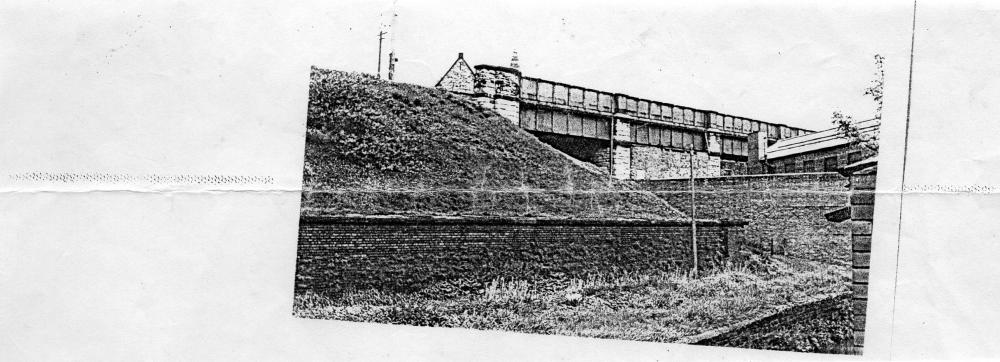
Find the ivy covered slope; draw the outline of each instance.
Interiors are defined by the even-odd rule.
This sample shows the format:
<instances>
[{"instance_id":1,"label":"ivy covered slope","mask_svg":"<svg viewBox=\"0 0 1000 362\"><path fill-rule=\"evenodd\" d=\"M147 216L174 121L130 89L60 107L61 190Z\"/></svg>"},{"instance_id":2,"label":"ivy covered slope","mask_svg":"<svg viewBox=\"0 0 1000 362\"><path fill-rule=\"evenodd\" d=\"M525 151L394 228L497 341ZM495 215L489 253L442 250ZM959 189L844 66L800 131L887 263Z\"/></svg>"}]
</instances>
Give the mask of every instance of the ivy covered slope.
<instances>
[{"instance_id":1,"label":"ivy covered slope","mask_svg":"<svg viewBox=\"0 0 1000 362\"><path fill-rule=\"evenodd\" d=\"M602 217L676 219L684 215L651 193L633 190L625 183L608 184L607 175L588 170L514 125L508 120L461 97L444 91L406 84L385 82L366 75L313 68L311 75L305 151L303 215L338 215L355 214L444 216Z\"/></svg>"}]
</instances>

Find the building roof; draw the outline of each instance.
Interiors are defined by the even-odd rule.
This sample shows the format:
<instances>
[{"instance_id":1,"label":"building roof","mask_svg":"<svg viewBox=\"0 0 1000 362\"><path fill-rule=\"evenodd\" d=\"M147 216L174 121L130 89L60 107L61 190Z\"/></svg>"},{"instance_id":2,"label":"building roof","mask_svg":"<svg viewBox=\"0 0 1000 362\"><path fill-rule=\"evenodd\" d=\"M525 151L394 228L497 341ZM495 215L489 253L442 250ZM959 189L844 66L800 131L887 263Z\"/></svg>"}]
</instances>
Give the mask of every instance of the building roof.
<instances>
[{"instance_id":1,"label":"building roof","mask_svg":"<svg viewBox=\"0 0 1000 362\"><path fill-rule=\"evenodd\" d=\"M765 153L768 159L773 159L791 156L799 154L848 144L850 141L837 127L796 137L780 139L766 148ZM861 133L870 135L876 133L878 130L880 122L877 118L856 123L856 125Z\"/></svg>"},{"instance_id":2,"label":"building roof","mask_svg":"<svg viewBox=\"0 0 1000 362\"><path fill-rule=\"evenodd\" d=\"M456 71L459 67L463 67L467 69L471 74L473 71L472 67L465 61L464 57L464 53L459 52L457 58L449 68L442 76L435 85L435 87L441 86L443 81L451 72Z\"/></svg>"}]
</instances>

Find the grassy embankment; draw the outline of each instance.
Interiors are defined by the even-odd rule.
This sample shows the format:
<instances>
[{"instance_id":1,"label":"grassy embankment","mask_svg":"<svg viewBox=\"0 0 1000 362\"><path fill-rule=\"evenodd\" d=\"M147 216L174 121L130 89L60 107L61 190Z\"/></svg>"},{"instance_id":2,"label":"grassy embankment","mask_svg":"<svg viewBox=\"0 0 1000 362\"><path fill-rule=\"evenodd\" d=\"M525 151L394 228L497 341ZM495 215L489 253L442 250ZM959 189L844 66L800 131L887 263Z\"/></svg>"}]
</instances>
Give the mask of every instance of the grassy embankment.
<instances>
[{"instance_id":1,"label":"grassy embankment","mask_svg":"<svg viewBox=\"0 0 1000 362\"><path fill-rule=\"evenodd\" d=\"M406 84L386 82L357 74L314 69L310 85L304 172L303 215L343 215L498 216L521 217L675 219L685 217L665 201L646 191L635 190L629 183L610 182L607 175L587 169L567 158L509 121L471 101L444 91Z\"/></svg>"}]
</instances>

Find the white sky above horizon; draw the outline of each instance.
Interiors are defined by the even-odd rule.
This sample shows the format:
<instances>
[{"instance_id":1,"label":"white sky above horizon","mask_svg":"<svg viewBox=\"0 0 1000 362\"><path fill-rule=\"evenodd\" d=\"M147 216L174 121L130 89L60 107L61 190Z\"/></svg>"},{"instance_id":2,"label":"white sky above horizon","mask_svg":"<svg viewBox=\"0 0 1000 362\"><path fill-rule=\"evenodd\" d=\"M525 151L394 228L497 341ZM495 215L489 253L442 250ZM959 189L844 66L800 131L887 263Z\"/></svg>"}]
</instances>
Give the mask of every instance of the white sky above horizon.
<instances>
[{"instance_id":1,"label":"white sky above horizon","mask_svg":"<svg viewBox=\"0 0 1000 362\"><path fill-rule=\"evenodd\" d=\"M513 50L518 50L522 74L556 81L815 130L831 128L830 115L836 109L863 120L873 117L874 102L862 93L874 76L874 53L887 56L887 78L906 79L912 2L838 4L768 2L752 4L728 1L712 1L670 6L653 2L638 2L626 7L619 4L590 1L569 3L507 2L397 1L397 18L391 43L397 53L396 81L433 86L462 51L470 64L508 65ZM332 27L317 43L330 45L313 63L321 68L376 73L379 23L389 23L392 1L343 3L315 13L318 23ZM387 38L382 62L387 61L390 44Z\"/></svg>"},{"instance_id":2,"label":"white sky above horizon","mask_svg":"<svg viewBox=\"0 0 1000 362\"><path fill-rule=\"evenodd\" d=\"M135 169L190 173L192 168L237 173L259 166L262 158L281 157L265 174L289 175L288 185L299 185L302 134L305 120L310 65L346 71L375 73L380 24L391 11L392 1L233 2L216 4L148 0L103 7L67 1L57 6L27 1L0 14L10 28L26 30L0 34L0 109L5 110L6 122L0 122L0 134L19 134L35 150L0 136L0 145L26 156L1 160L0 168L23 171L48 167L61 170ZM874 104L862 93L874 75L873 54L886 55L886 108L905 109L912 2L826 4L702 1L667 5L642 1L625 6L606 2L479 2L399 0L394 45L399 57L397 80L431 87L463 51L471 64L508 65L512 51L517 48L523 73L541 78L814 130L830 129L830 114L838 109L861 120L872 116ZM903 124L903 112L888 113L883 125ZM201 154L187 151L201 148L219 151ZM204 163L206 155L227 161Z\"/></svg>"}]
</instances>

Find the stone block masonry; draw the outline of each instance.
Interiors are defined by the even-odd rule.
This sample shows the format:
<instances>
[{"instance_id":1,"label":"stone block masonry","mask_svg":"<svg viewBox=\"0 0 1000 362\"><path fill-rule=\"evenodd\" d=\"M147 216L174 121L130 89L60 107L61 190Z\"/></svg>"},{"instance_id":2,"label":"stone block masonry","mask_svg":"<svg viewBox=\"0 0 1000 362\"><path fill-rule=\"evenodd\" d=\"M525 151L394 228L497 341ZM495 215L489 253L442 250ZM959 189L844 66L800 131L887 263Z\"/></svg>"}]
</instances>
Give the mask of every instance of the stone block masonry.
<instances>
[{"instance_id":1,"label":"stone block masonry","mask_svg":"<svg viewBox=\"0 0 1000 362\"><path fill-rule=\"evenodd\" d=\"M414 291L438 281L462 279L484 282L497 278L529 280L560 275L580 277L597 273L687 270L692 265L690 225L688 221L471 218L456 219L332 217L328 218L304 218L300 220L296 284L297 293L308 290L326 294L335 294L354 289L374 289L400 291ZM723 265L742 248L742 222L702 220L698 224L699 266L708 270Z\"/></svg>"},{"instance_id":2,"label":"stone block masonry","mask_svg":"<svg viewBox=\"0 0 1000 362\"><path fill-rule=\"evenodd\" d=\"M475 97L474 101L478 103L483 108L492 110L517 125L519 121L520 106L518 102L513 100L499 98L479 97Z\"/></svg>"},{"instance_id":3,"label":"stone block masonry","mask_svg":"<svg viewBox=\"0 0 1000 362\"><path fill-rule=\"evenodd\" d=\"M504 98L517 101L520 94L520 72L515 69L510 68L485 65L478 65L474 67L475 69L475 76L473 82L475 94L497 98Z\"/></svg>"},{"instance_id":4,"label":"stone block masonry","mask_svg":"<svg viewBox=\"0 0 1000 362\"><path fill-rule=\"evenodd\" d=\"M615 141L627 142L631 142L631 123L620 120L615 120L614 137Z\"/></svg>"},{"instance_id":5,"label":"stone block masonry","mask_svg":"<svg viewBox=\"0 0 1000 362\"><path fill-rule=\"evenodd\" d=\"M632 180L647 180L680 179L690 177L691 156L689 153L673 151L659 147L634 145L630 147L631 155L631 163L630 167ZM720 176L720 157L712 156L705 152L695 152L693 165L695 177L711 177Z\"/></svg>"},{"instance_id":6,"label":"stone block masonry","mask_svg":"<svg viewBox=\"0 0 1000 362\"><path fill-rule=\"evenodd\" d=\"M473 82L474 100L484 108L493 110L513 123L519 126L520 108L520 103L518 99L520 92L520 74L516 69L478 65L475 69L475 76Z\"/></svg>"},{"instance_id":7,"label":"stone block masonry","mask_svg":"<svg viewBox=\"0 0 1000 362\"><path fill-rule=\"evenodd\" d=\"M623 180L628 180L631 176L631 149L632 148L620 145L615 145L612 162L613 166L613 175L616 179Z\"/></svg>"},{"instance_id":8,"label":"stone block masonry","mask_svg":"<svg viewBox=\"0 0 1000 362\"><path fill-rule=\"evenodd\" d=\"M845 187L849 181L839 173L829 173L733 176L695 179L696 218L718 218L747 220L746 233L746 245L750 248L807 259L846 266L850 264L852 256L850 252L851 232L848 224L828 222L823 214L844 207L850 200L850 191ZM657 181L641 181L643 187L655 193L683 212L690 212L691 198L688 180L661 180Z\"/></svg>"}]
</instances>

